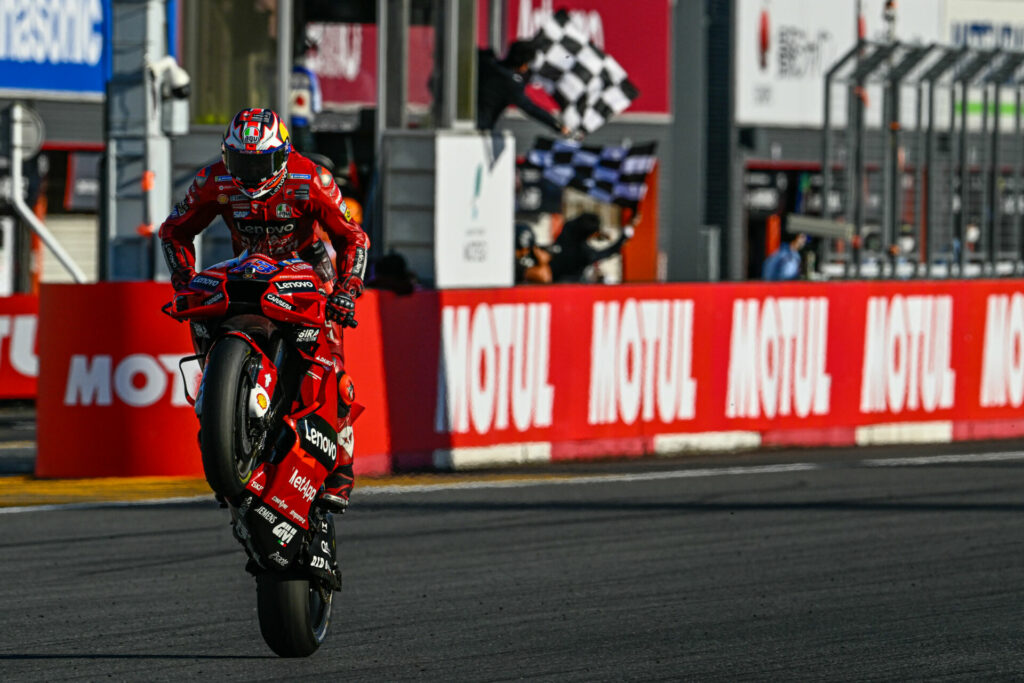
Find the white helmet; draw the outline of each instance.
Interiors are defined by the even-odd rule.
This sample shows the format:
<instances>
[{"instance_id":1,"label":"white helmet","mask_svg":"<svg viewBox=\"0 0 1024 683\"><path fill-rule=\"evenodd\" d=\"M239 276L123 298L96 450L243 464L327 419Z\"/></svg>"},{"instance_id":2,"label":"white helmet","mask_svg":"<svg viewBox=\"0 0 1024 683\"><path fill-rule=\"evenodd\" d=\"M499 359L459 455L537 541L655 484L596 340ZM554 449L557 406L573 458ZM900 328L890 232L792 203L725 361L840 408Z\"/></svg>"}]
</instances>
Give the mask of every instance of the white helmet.
<instances>
[{"instance_id":1,"label":"white helmet","mask_svg":"<svg viewBox=\"0 0 1024 683\"><path fill-rule=\"evenodd\" d=\"M291 150L291 145L287 129L275 111L268 109L250 108L239 111L228 126L222 145L222 156L225 167L239 189L250 198L256 199L271 194L279 188L285 177L288 157Z\"/></svg>"}]
</instances>

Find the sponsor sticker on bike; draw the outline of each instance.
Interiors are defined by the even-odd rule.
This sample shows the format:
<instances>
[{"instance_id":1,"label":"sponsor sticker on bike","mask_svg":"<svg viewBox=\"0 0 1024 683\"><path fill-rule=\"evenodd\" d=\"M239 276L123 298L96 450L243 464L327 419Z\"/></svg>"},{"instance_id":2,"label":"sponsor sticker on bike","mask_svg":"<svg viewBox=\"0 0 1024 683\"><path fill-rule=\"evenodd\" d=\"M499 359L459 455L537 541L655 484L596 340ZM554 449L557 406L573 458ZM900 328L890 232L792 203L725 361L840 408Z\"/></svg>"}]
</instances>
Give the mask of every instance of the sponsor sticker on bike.
<instances>
[{"instance_id":1,"label":"sponsor sticker on bike","mask_svg":"<svg viewBox=\"0 0 1024 683\"><path fill-rule=\"evenodd\" d=\"M296 343L312 343L317 340L319 333L319 329L313 328L308 328L297 331L295 339Z\"/></svg>"},{"instance_id":2,"label":"sponsor sticker on bike","mask_svg":"<svg viewBox=\"0 0 1024 683\"><path fill-rule=\"evenodd\" d=\"M277 515L264 505L260 505L254 509L254 513L261 517L271 524L276 524L278 520Z\"/></svg>"},{"instance_id":3,"label":"sponsor sticker on bike","mask_svg":"<svg viewBox=\"0 0 1024 683\"><path fill-rule=\"evenodd\" d=\"M220 286L221 281L215 278L203 275L198 275L191 280L190 285L191 287L210 291L216 290Z\"/></svg>"},{"instance_id":4,"label":"sponsor sticker on bike","mask_svg":"<svg viewBox=\"0 0 1024 683\"><path fill-rule=\"evenodd\" d=\"M282 293L286 293L310 291L316 291L316 288L312 281L308 280L295 280L293 281L280 281L275 283L278 291Z\"/></svg>"},{"instance_id":5,"label":"sponsor sticker on bike","mask_svg":"<svg viewBox=\"0 0 1024 683\"><path fill-rule=\"evenodd\" d=\"M315 496L318 489L308 476L302 475L297 468L293 468L292 472L288 480L294 489L299 492L303 499L307 502L311 502Z\"/></svg>"},{"instance_id":6,"label":"sponsor sticker on bike","mask_svg":"<svg viewBox=\"0 0 1024 683\"><path fill-rule=\"evenodd\" d=\"M276 294L268 293L265 297L266 301L286 310L294 310L295 306L289 303Z\"/></svg>"},{"instance_id":7,"label":"sponsor sticker on bike","mask_svg":"<svg viewBox=\"0 0 1024 683\"><path fill-rule=\"evenodd\" d=\"M297 430L299 434L301 446L308 453L312 455L329 470L333 469L337 456L337 434L327 421L318 415L313 414L306 417L297 422Z\"/></svg>"},{"instance_id":8,"label":"sponsor sticker on bike","mask_svg":"<svg viewBox=\"0 0 1024 683\"><path fill-rule=\"evenodd\" d=\"M282 546L286 546L295 537L297 529L287 522L280 522L273 530L273 535L278 538L278 543Z\"/></svg>"}]
</instances>

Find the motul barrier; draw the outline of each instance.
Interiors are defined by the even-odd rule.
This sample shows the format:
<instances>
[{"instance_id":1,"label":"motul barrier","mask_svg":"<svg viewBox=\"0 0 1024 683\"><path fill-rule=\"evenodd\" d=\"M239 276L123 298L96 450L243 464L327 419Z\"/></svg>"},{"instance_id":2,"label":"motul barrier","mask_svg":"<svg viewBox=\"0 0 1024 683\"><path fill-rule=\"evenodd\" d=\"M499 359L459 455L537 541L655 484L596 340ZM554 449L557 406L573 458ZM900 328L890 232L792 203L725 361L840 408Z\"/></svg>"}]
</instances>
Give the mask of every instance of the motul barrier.
<instances>
[{"instance_id":1,"label":"motul barrier","mask_svg":"<svg viewBox=\"0 0 1024 683\"><path fill-rule=\"evenodd\" d=\"M37 392L38 358L36 354L36 332L38 313L38 297L23 295L0 298L0 399L19 399L34 398Z\"/></svg>"},{"instance_id":2,"label":"motul barrier","mask_svg":"<svg viewBox=\"0 0 1024 683\"><path fill-rule=\"evenodd\" d=\"M391 416L405 416L402 430L391 433L396 467L466 467L516 462L754 447L764 444L832 445L999 437L1024 434L1021 405L1024 400L1024 283L1019 281L694 285L598 288L582 287L429 293L408 299L388 299L382 309L386 377L397 384L387 392ZM398 382L415 389L400 393Z\"/></svg>"},{"instance_id":3,"label":"motul barrier","mask_svg":"<svg viewBox=\"0 0 1024 683\"><path fill-rule=\"evenodd\" d=\"M765 444L838 445L1024 436L1024 281L892 282L517 288L504 290L421 292L408 297L369 291L359 303L359 328L346 333L347 366L357 382L357 400L368 408L356 425L357 472L364 474L419 468L462 468L526 462L753 447ZM41 321L38 475L45 476L100 476L106 474L201 474L195 438L196 421L170 368L172 359L190 352L186 328L158 313L169 288L149 283L43 287Z\"/></svg>"},{"instance_id":4,"label":"motul barrier","mask_svg":"<svg viewBox=\"0 0 1024 683\"><path fill-rule=\"evenodd\" d=\"M155 283L105 283L93 285L47 285L42 288L40 319L40 355L42 359L37 404L37 477L170 476L204 476L197 442L198 421L187 399L178 360L193 353L187 325L173 320L159 310L172 294L168 285ZM379 352L367 358L359 349L380 347L375 300L371 294L360 316L366 330L348 347L349 362L359 365L365 386L358 399L376 406L381 401ZM367 429L365 457L355 466L358 474L379 474L390 470L390 460L379 440L382 429ZM188 374L193 397L198 383L195 368Z\"/></svg>"}]
</instances>

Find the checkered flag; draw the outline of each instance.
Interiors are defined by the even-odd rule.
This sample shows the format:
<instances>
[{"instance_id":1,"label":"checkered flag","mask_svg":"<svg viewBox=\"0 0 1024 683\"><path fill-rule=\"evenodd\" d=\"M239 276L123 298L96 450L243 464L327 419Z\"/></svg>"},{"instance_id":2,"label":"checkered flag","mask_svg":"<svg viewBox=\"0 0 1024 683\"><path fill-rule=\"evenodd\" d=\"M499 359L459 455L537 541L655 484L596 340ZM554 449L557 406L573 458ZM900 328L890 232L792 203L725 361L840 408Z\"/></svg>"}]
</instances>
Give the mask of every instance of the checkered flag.
<instances>
[{"instance_id":1,"label":"checkered flag","mask_svg":"<svg viewBox=\"0 0 1024 683\"><path fill-rule=\"evenodd\" d=\"M584 146L577 142L539 137L534 146L527 154L526 163L529 170L542 179L561 187L569 186L584 192L600 201L635 209L647 193L647 178L657 162L655 142L626 146ZM525 178L531 173L524 173Z\"/></svg>"},{"instance_id":2,"label":"checkered flag","mask_svg":"<svg viewBox=\"0 0 1024 683\"><path fill-rule=\"evenodd\" d=\"M534 81L552 95L562 111L562 123L572 131L594 132L614 115L624 111L640 93L619 63L587 39L585 35L571 24L568 13L563 9L557 12L543 25L533 41L539 51L532 67Z\"/></svg>"}]
</instances>

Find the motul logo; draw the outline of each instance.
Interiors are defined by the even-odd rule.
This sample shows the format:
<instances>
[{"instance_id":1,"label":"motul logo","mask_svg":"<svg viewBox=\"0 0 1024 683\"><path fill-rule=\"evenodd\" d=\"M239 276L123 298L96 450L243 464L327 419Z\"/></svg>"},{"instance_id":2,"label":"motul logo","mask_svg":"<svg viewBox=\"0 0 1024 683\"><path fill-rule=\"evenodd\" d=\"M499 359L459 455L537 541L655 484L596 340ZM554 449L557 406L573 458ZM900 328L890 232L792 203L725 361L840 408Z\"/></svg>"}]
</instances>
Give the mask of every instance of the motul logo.
<instances>
[{"instance_id":1,"label":"motul logo","mask_svg":"<svg viewBox=\"0 0 1024 683\"><path fill-rule=\"evenodd\" d=\"M1016 408L1024 404L1024 296L1015 292L1011 297L1007 295L988 295L985 327L980 404L984 407L999 407L1009 405Z\"/></svg>"},{"instance_id":2,"label":"motul logo","mask_svg":"<svg viewBox=\"0 0 1024 683\"><path fill-rule=\"evenodd\" d=\"M549 380L550 326L551 304L519 304L489 305L481 302L470 311L470 306L445 306L442 311L441 341L438 392L435 417L436 432L468 433L470 425L477 434L514 427L520 432L536 427L551 426L554 397L554 389Z\"/></svg>"},{"instance_id":3,"label":"motul logo","mask_svg":"<svg viewBox=\"0 0 1024 683\"><path fill-rule=\"evenodd\" d=\"M953 304L951 296L896 296L886 297L871 297L868 301L862 372L861 413L893 412L922 409L927 412L953 407L956 374L951 367L951 351Z\"/></svg>"},{"instance_id":4,"label":"motul logo","mask_svg":"<svg viewBox=\"0 0 1024 683\"><path fill-rule=\"evenodd\" d=\"M135 407L144 407L152 405L163 399L169 387L173 387L171 391L171 406L187 406L184 387L180 380L178 365L181 354L165 354L154 356L139 353L127 356L115 365L111 355L75 355L71 357L67 377L64 404L68 406L110 406L115 395L123 403Z\"/></svg>"},{"instance_id":5,"label":"motul logo","mask_svg":"<svg viewBox=\"0 0 1024 683\"><path fill-rule=\"evenodd\" d=\"M588 423L592 425L620 422L630 425L640 418L645 422L654 421L655 413L663 423L694 418L697 382L692 378L693 304L692 300L659 300L638 302L628 298L620 308L619 302L596 302L593 309Z\"/></svg>"},{"instance_id":6,"label":"motul logo","mask_svg":"<svg viewBox=\"0 0 1024 683\"><path fill-rule=\"evenodd\" d=\"M730 345L726 415L730 418L770 418L794 414L800 417L828 414L830 409L831 376L826 372L828 327L828 300L824 298L768 298L761 302L757 299L735 300Z\"/></svg>"},{"instance_id":7,"label":"motul logo","mask_svg":"<svg viewBox=\"0 0 1024 683\"><path fill-rule=\"evenodd\" d=\"M39 363L34 349L36 336L37 316L33 314L24 315L0 315L0 348L3 348L4 340L9 338L7 359L11 366L18 374L28 377L37 377Z\"/></svg>"}]
</instances>

